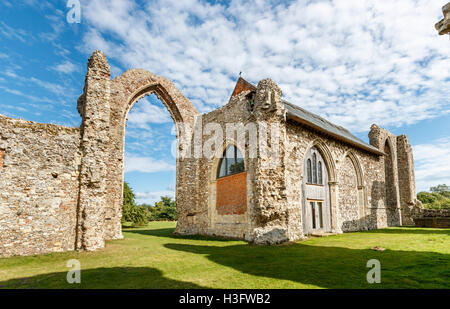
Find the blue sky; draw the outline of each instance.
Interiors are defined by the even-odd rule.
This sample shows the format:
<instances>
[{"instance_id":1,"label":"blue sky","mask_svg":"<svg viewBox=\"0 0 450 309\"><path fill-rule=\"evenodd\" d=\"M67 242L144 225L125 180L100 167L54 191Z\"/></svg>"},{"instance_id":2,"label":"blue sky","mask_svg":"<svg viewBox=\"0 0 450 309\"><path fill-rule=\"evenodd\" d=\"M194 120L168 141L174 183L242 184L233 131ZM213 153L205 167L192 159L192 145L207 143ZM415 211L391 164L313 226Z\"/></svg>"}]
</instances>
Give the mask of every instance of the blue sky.
<instances>
[{"instance_id":1,"label":"blue sky","mask_svg":"<svg viewBox=\"0 0 450 309\"><path fill-rule=\"evenodd\" d=\"M440 183L450 184L450 44L448 38L437 35L434 25L442 16L441 7L448 1L434 0L363 1L358 0L234 1L167 0L143 1L101 0L81 1L81 23L67 23L67 1L1 0L0 7L0 114L40 122L78 126L81 120L76 110L76 100L82 91L87 59L96 48L104 51L109 59L113 76L118 76L128 68L143 68L173 80L178 88L190 99L199 111L206 112L226 104L240 71L246 79L256 84L261 79L270 77L280 85L286 99L349 129L366 142L370 124L376 123L398 134L407 134L414 149L418 191ZM172 195L175 187L175 160L171 151L175 139L172 120L162 104L152 95L137 103L129 115L126 142L126 178L137 193L140 202L152 202L162 195Z\"/></svg>"}]
</instances>

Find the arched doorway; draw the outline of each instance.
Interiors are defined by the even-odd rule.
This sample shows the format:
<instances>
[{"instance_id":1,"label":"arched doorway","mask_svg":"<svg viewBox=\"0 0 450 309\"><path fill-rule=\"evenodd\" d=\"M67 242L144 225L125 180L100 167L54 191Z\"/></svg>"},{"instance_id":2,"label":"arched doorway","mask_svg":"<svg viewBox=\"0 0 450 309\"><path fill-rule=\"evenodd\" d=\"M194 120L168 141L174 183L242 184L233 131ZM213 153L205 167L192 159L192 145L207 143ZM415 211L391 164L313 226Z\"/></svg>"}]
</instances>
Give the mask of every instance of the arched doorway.
<instances>
[{"instance_id":1,"label":"arched doorway","mask_svg":"<svg viewBox=\"0 0 450 309\"><path fill-rule=\"evenodd\" d=\"M177 142L176 151L176 181L175 194L178 216L178 220L176 232L181 233L190 232L189 228L192 218L187 215L195 212L194 195L188 192L190 188L185 184L193 182L196 173L185 173L185 169L192 169L195 159L190 156L192 134L196 116L199 114L188 99L183 96L169 80L144 70L138 69L132 69L112 81L111 89L114 89L110 97L109 147L110 147L109 160L110 167L107 171L107 185L108 189L107 200L108 207L106 217L110 219L106 223L106 239L121 238L121 227L120 223L122 208L122 199L124 172L125 124L129 112L136 102L145 97L154 94L166 108L173 120Z\"/></svg>"},{"instance_id":2,"label":"arched doorway","mask_svg":"<svg viewBox=\"0 0 450 309\"><path fill-rule=\"evenodd\" d=\"M91 250L103 247L105 240L122 238L121 221L123 198L125 127L126 117L133 104L144 96L154 93L166 107L175 123L177 143L177 154L176 165L176 186L175 190L178 218L176 233L181 234L202 233L201 229L191 223L197 221L205 221L207 214L198 210L195 200L197 194L192 194L193 189L188 184L195 183L197 172L197 158L191 156L193 132L199 114L190 101L182 95L172 82L145 70L139 69L128 70L122 75L111 80L110 75L110 67L105 55L99 51L95 51L89 59L84 91L77 101L77 108L83 120L80 130L82 155L80 166L80 180L77 208L76 248Z\"/></svg>"},{"instance_id":3,"label":"arched doorway","mask_svg":"<svg viewBox=\"0 0 450 309\"><path fill-rule=\"evenodd\" d=\"M136 102L129 112L126 119L125 134L124 178L135 195L135 201L136 205L146 207L151 213L155 208L155 203L162 204L173 207L175 199L176 175L175 176L176 160L176 130L172 119L167 109L161 101L153 94L143 98ZM176 216L172 215L166 219L174 220ZM171 208L171 214L174 213Z\"/></svg>"},{"instance_id":4,"label":"arched doorway","mask_svg":"<svg viewBox=\"0 0 450 309\"><path fill-rule=\"evenodd\" d=\"M305 156L304 166L303 189L303 224L304 234L323 233L332 232L331 217L330 190L329 185L329 174L327 166L323 157L320 152L316 147L312 147L307 152Z\"/></svg>"}]
</instances>

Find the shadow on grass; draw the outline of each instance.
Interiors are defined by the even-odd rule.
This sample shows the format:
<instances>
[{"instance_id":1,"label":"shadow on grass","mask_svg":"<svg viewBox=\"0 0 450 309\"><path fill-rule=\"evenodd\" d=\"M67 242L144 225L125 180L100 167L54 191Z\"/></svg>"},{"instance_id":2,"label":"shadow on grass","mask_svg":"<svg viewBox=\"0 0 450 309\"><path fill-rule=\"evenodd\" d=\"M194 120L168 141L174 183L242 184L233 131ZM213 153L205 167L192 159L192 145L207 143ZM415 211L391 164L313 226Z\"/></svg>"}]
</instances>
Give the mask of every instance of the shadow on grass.
<instances>
[{"instance_id":1,"label":"shadow on grass","mask_svg":"<svg viewBox=\"0 0 450 309\"><path fill-rule=\"evenodd\" d=\"M213 241L235 241L236 239L227 238L223 237L212 236L196 235L179 235L173 234L175 228L152 229L148 228L143 228L139 229L123 229L123 232L140 234L150 236L164 237L178 239L198 240ZM380 229L374 230L364 231L361 233L388 234L414 234L441 234L450 235L450 229L433 229L419 228L412 226L403 226L405 227L400 227ZM359 233L357 232L349 232L348 234L355 233Z\"/></svg>"},{"instance_id":2,"label":"shadow on grass","mask_svg":"<svg viewBox=\"0 0 450 309\"><path fill-rule=\"evenodd\" d=\"M0 288L5 289L41 289L45 288L52 289L129 289L200 289L202 287L192 283L175 280L163 277L162 272L155 268L131 267L116 267L112 268L101 268L81 270L81 284L68 284L66 278L67 272L52 273L39 275L31 277L15 279L0 282Z\"/></svg>"},{"instance_id":3,"label":"shadow on grass","mask_svg":"<svg viewBox=\"0 0 450 309\"><path fill-rule=\"evenodd\" d=\"M366 231L368 233L392 234L445 234L450 236L450 229L446 229L444 228L440 229L436 228L420 228L412 226L402 226L404 227L399 227L382 229Z\"/></svg>"},{"instance_id":4,"label":"shadow on grass","mask_svg":"<svg viewBox=\"0 0 450 309\"><path fill-rule=\"evenodd\" d=\"M150 236L164 237L168 238L179 239L195 240L214 241L224 241L222 242L236 241L236 239L232 239L223 237L219 237L200 235L182 235L172 234L176 230L173 228L165 228L161 229L141 229L127 230L123 230L123 232L132 233Z\"/></svg>"},{"instance_id":5,"label":"shadow on grass","mask_svg":"<svg viewBox=\"0 0 450 309\"><path fill-rule=\"evenodd\" d=\"M240 272L254 276L293 281L299 283L313 285L324 288L450 288L450 255L431 252L401 251L395 251L387 250L383 252L379 252L368 249L353 249L337 247L314 246L298 243L288 246L279 246L265 247L249 245L236 245L223 247L215 246L200 246L181 244L165 244L169 249L203 255L215 263L232 268ZM370 259L378 259L381 264L381 284L367 284L366 274L370 269L365 266Z\"/></svg>"}]
</instances>

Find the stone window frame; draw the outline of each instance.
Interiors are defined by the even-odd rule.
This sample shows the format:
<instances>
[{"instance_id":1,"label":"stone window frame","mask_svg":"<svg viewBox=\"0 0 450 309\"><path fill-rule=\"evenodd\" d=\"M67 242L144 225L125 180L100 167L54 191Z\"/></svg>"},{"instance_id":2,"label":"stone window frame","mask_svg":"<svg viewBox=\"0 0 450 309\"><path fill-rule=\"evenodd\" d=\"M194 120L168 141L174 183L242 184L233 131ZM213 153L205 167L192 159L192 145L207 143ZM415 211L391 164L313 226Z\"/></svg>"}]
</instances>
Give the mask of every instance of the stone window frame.
<instances>
[{"instance_id":1,"label":"stone window frame","mask_svg":"<svg viewBox=\"0 0 450 309\"><path fill-rule=\"evenodd\" d=\"M311 159L307 159L307 183L308 185L312 185L323 186L323 165L322 161L318 160L317 158L317 154L313 152L312 156L312 162Z\"/></svg>"},{"instance_id":2,"label":"stone window frame","mask_svg":"<svg viewBox=\"0 0 450 309\"><path fill-rule=\"evenodd\" d=\"M242 153L237 146L233 144L228 144L230 145L227 145L220 159L217 169L217 179L246 172L245 161L243 156ZM234 172L230 172L229 170L227 153L231 147L233 147L234 157L234 162L238 162L238 158L242 160L243 167L243 170L238 169L240 170ZM225 163L224 175L222 175L222 168Z\"/></svg>"},{"instance_id":3,"label":"stone window frame","mask_svg":"<svg viewBox=\"0 0 450 309\"><path fill-rule=\"evenodd\" d=\"M216 208L217 192L217 182L220 180L217 177L217 170L219 169L221 158L224 152L229 146L234 145L242 154L246 153L244 147L241 147L237 140L229 138L226 138L219 149L217 149L208 172L208 193L208 227L208 231L216 231L216 225L221 223L218 220L218 216ZM241 215L234 215L235 222L244 223L250 222L249 215L251 211L253 196L253 184L252 180L254 177L254 171L251 164L248 160L248 156L245 154L244 159L245 171L242 173L247 173L246 179L247 191L247 210L245 214ZM246 234L245 239L251 234L252 227L250 223Z\"/></svg>"},{"instance_id":4,"label":"stone window frame","mask_svg":"<svg viewBox=\"0 0 450 309\"><path fill-rule=\"evenodd\" d=\"M313 140L307 145L305 154L310 148L315 147L322 157L326 168L328 172L328 184L330 192L331 223L331 228L332 232L338 233L342 233L339 223L337 206L338 200L338 192L339 190L337 180L337 170L335 162L336 162L329 148L325 142L322 139L318 138ZM302 204L303 209L306 204ZM302 200L305 201L305 199Z\"/></svg>"}]
</instances>

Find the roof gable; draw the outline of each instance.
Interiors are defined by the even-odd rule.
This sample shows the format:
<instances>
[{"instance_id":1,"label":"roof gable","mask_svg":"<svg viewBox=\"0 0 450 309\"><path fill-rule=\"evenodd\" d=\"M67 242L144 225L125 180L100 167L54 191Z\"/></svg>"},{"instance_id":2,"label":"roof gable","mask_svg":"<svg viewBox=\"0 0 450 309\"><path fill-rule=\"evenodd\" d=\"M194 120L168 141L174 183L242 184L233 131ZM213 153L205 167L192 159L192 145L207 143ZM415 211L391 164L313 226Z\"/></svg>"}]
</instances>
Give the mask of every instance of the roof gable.
<instances>
[{"instance_id":1,"label":"roof gable","mask_svg":"<svg viewBox=\"0 0 450 309\"><path fill-rule=\"evenodd\" d=\"M375 147L363 141L355 136L349 131L341 126L336 125L323 118L304 109L298 106L283 100L283 103L287 114L287 118L291 119L318 131L326 134L334 138L375 154L380 155L384 155L384 153ZM256 91L258 88L241 77L239 77L231 97L233 97L245 91Z\"/></svg>"},{"instance_id":2,"label":"roof gable","mask_svg":"<svg viewBox=\"0 0 450 309\"><path fill-rule=\"evenodd\" d=\"M256 87L241 77L240 76L236 84L233 92L231 96L232 97L233 97L239 94L244 91L250 90L251 91L256 91Z\"/></svg>"}]
</instances>

